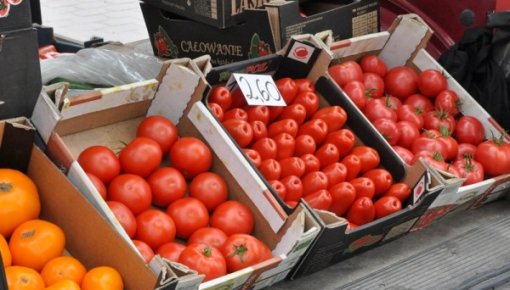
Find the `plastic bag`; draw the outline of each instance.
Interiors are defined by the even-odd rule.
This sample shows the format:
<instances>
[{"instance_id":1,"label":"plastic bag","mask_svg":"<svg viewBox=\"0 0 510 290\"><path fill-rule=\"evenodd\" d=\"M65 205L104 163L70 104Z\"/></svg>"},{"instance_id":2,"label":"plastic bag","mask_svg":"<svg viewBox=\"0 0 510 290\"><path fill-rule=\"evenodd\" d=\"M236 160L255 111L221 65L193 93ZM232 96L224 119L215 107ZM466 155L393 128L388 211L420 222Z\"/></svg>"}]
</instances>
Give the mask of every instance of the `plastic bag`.
<instances>
[{"instance_id":1,"label":"plastic bag","mask_svg":"<svg viewBox=\"0 0 510 290\"><path fill-rule=\"evenodd\" d=\"M104 87L122 85L156 78L160 71L163 63L155 57L124 48L118 50L105 47L87 48L81 50L74 54L64 54L54 59L41 60L41 72L43 84L47 84L51 81L59 78L74 82L80 83L91 84Z\"/></svg>"}]
</instances>

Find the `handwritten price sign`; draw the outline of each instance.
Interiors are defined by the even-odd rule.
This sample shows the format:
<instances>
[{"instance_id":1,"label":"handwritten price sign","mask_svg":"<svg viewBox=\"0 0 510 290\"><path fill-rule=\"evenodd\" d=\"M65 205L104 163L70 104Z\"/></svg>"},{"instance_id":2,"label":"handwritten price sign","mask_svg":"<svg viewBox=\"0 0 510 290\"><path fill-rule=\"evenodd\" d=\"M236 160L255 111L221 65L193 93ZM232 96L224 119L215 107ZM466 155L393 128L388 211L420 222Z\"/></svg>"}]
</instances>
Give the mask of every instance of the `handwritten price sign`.
<instances>
[{"instance_id":1,"label":"handwritten price sign","mask_svg":"<svg viewBox=\"0 0 510 290\"><path fill-rule=\"evenodd\" d=\"M281 106L286 106L286 104L278 89L274 81L270 75L248 74L234 73L232 77L227 84L227 87L232 88L236 85L240 88L246 100L249 105Z\"/></svg>"}]
</instances>

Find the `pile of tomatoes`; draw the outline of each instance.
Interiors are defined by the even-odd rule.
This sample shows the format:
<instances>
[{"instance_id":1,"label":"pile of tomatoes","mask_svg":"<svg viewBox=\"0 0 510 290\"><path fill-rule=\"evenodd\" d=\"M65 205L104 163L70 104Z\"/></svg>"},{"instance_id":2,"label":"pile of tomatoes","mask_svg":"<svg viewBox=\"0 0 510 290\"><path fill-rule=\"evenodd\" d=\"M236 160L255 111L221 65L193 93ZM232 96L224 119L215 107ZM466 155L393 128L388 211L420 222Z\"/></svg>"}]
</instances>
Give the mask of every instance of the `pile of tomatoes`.
<instances>
[{"instance_id":1,"label":"pile of tomatoes","mask_svg":"<svg viewBox=\"0 0 510 290\"><path fill-rule=\"evenodd\" d=\"M423 158L437 169L449 172L460 178L465 178L464 185L476 183L486 178L510 173L510 145L503 141L503 137L486 140L483 124L474 116L463 115L459 110L460 100L456 92L448 88L447 79L438 69L428 69L418 73L414 69L404 66L397 66L388 70L383 60L376 55L365 55L357 62L351 60L329 66L329 74L380 133L385 137L388 142L406 163L413 164L418 158Z\"/></svg>"},{"instance_id":2,"label":"pile of tomatoes","mask_svg":"<svg viewBox=\"0 0 510 290\"><path fill-rule=\"evenodd\" d=\"M230 92L226 87L219 85L212 87L207 100L210 109L226 130L242 149L253 165L268 182L281 199L290 207L295 207L299 200L303 198L313 209L330 211L348 220L351 227L362 225L400 210L410 194L410 189L407 184L394 182L391 173L380 167L380 156L374 148L356 144L355 134L344 126L348 116L343 108L339 106L319 107L320 101L314 83L307 79L295 79L287 77L274 81L287 106L283 107L271 106L248 106L239 88Z\"/></svg>"},{"instance_id":3,"label":"pile of tomatoes","mask_svg":"<svg viewBox=\"0 0 510 290\"><path fill-rule=\"evenodd\" d=\"M181 263L204 275L207 281L258 263L272 257L271 251L266 244L252 235L254 227L254 218L249 208L240 202L228 199L228 189L225 180L219 175L210 171L213 161L213 155L209 147L200 139L193 137L180 137L174 122L162 116L150 116L143 119L137 128L136 137L123 147L117 156L110 148L100 145L90 146L80 153L78 161L144 258L146 262L150 262L155 253L166 259Z\"/></svg>"},{"instance_id":4,"label":"pile of tomatoes","mask_svg":"<svg viewBox=\"0 0 510 290\"><path fill-rule=\"evenodd\" d=\"M20 171L5 168L0 170L0 252L7 280L8 290L40 289L53 290L123 290L123 281L120 273L110 266L100 266L87 270L85 266L77 259L64 254L66 239L65 234L61 228L56 224L46 220L39 219L41 206L37 187L29 177Z\"/></svg>"}]
</instances>

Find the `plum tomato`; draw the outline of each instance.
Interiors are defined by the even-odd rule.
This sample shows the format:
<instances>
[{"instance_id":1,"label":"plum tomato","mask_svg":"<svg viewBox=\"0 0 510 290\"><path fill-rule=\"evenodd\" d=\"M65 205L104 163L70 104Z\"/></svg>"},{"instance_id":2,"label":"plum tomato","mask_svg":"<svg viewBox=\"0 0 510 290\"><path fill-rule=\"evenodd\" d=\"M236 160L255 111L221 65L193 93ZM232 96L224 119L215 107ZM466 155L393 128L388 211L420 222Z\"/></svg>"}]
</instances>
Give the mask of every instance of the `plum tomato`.
<instances>
[{"instance_id":1,"label":"plum tomato","mask_svg":"<svg viewBox=\"0 0 510 290\"><path fill-rule=\"evenodd\" d=\"M231 93L228 88L224 86L218 85L219 86L214 86L211 90L208 96L208 102L213 102L217 104L222 108L224 112L228 110L232 107L233 99Z\"/></svg>"},{"instance_id":2,"label":"plum tomato","mask_svg":"<svg viewBox=\"0 0 510 290\"><path fill-rule=\"evenodd\" d=\"M328 133L341 129L347 121L347 114L343 108L339 106L329 106L320 109L312 115L312 119L320 118L325 121L328 127Z\"/></svg>"},{"instance_id":3,"label":"plum tomato","mask_svg":"<svg viewBox=\"0 0 510 290\"><path fill-rule=\"evenodd\" d=\"M251 234L253 230L254 226L254 219L253 215L248 207L241 203L237 201L233 200L228 200L218 206L214 211L211 216L210 221L210 226L217 228L223 231L228 236L235 234Z\"/></svg>"},{"instance_id":4,"label":"plum tomato","mask_svg":"<svg viewBox=\"0 0 510 290\"><path fill-rule=\"evenodd\" d=\"M289 157L294 156L295 146L295 138L291 135L287 133L284 132L279 134L271 138L275 141L277 149L277 154L276 159L279 160Z\"/></svg>"},{"instance_id":5,"label":"plum tomato","mask_svg":"<svg viewBox=\"0 0 510 290\"><path fill-rule=\"evenodd\" d=\"M382 194L388 190L391 186L393 183L393 177L391 173L387 170L382 168L376 168L368 171L363 174L363 177L367 177L372 180L375 186L375 189L374 194L376 197Z\"/></svg>"},{"instance_id":6,"label":"plum tomato","mask_svg":"<svg viewBox=\"0 0 510 290\"><path fill-rule=\"evenodd\" d=\"M321 167L321 164L319 158L313 154L307 153L308 154L301 155L299 158L304 161L305 167L305 172L302 174L307 174L307 173L315 171L319 171Z\"/></svg>"},{"instance_id":7,"label":"plum tomato","mask_svg":"<svg viewBox=\"0 0 510 290\"><path fill-rule=\"evenodd\" d=\"M275 83L277 88L284 100L287 105L291 104L299 90L298 87L293 79L289 77L285 77L277 80L275 80Z\"/></svg>"},{"instance_id":8,"label":"plum tomato","mask_svg":"<svg viewBox=\"0 0 510 290\"><path fill-rule=\"evenodd\" d=\"M369 199L373 199L375 195L375 189L376 191L375 183L371 178L365 177L358 177L349 181L354 187L356 190L356 196L357 198L365 196L371 198Z\"/></svg>"},{"instance_id":9,"label":"plum tomato","mask_svg":"<svg viewBox=\"0 0 510 290\"><path fill-rule=\"evenodd\" d=\"M224 118L224 112L220 105L216 103L210 102L208 104L209 108L212 113L216 118L219 122L222 122Z\"/></svg>"},{"instance_id":10,"label":"plum tomato","mask_svg":"<svg viewBox=\"0 0 510 290\"><path fill-rule=\"evenodd\" d=\"M361 167L361 160L357 155L353 154L347 154L341 161L342 165L343 163L347 169L347 171L346 180L349 181L355 178L359 175Z\"/></svg>"},{"instance_id":11,"label":"plum tomato","mask_svg":"<svg viewBox=\"0 0 510 290\"><path fill-rule=\"evenodd\" d=\"M325 138L328 132L328 128L327 123L323 120L318 118L316 119L312 119L308 121L301 125L300 129L299 127L298 135L304 135L302 134L310 135L314 140L317 146L320 145Z\"/></svg>"},{"instance_id":12,"label":"plum tomato","mask_svg":"<svg viewBox=\"0 0 510 290\"><path fill-rule=\"evenodd\" d=\"M287 157L280 160L279 161L281 168L281 173L280 178L282 178L286 177L290 175L295 175L299 177L301 177L305 172L306 168L305 161L298 157L293 156L291 157Z\"/></svg>"},{"instance_id":13,"label":"plum tomato","mask_svg":"<svg viewBox=\"0 0 510 290\"><path fill-rule=\"evenodd\" d=\"M293 175L283 178L280 180L285 187L286 191L286 197L285 202L292 201L299 201L299 200L303 195L303 184L300 178L296 176Z\"/></svg>"},{"instance_id":14,"label":"plum tomato","mask_svg":"<svg viewBox=\"0 0 510 290\"><path fill-rule=\"evenodd\" d=\"M301 104L305 107L307 115L306 114L307 118L311 118L316 111L318 110L319 106L319 99L318 95L314 92L310 91L305 91L303 92L299 92L296 96L292 103L293 104Z\"/></svg>"},{"instance_id":15,"label":"plum tomato","mask_svg":"<svg viewBox=\"0 0 510 290\"><path fill-rule=\"evenodd\" d=\"M344 157L351 151L355 144L356 138L353 132L349 129L341 129L328 133L323 143L329 143L334 144L337 148L339 152L340 158Z\"/></svg>"},{"instance_id":16,"label":"plum tomato","mask_svg":"<svg viewBox=\"0 0 510 290\"><path fill-rule=\"evenodd\" d=\"M308 173L302 177L303 191L303 196L307 196L309 194L313 193L322 189L327 189L329 184L328 183L328 178L326 174L324 172L320 171L316 171Z\"/></svg>"},{"instance_id":17,"label":"plum tomato","mask_svg":"<svg viewBox=\"0 0 510 290\"><path fill-rule=\"evenodd\" d=\"M243 149L242 149L244 153L247 157L252 163L255 168L259 168L262 161L260 154L255 150L253 149L245 148Z\"/></svg>"},{"instance_id":18,"label":"plum tomato","mask_svg":"<svg viewBox=\"0 0 510 290\"><path fill-rule=\"evenodd\" d=\"M304 134L297 136L295 139L295 146L294 155L299 156L301 156L305 154L313 154L316 150L316 145L315 141L312 136L305 134Z\"/></svg>"},{"instance_id":19,"label":"plum tomato","mask_svg":"<svg viewBox=\"0 0 510 290\"><path fill-rule=\"evenodd\" d=\"M251 149L252 149L258 152L262 161L268 159L276 159L277 155L277 150L278 150L276 142L271 138L267 137L265 137L256 141L251 145Z\"/></svg>"},{"instance_id":20,"label":"plum tomato","mask_svg":"<svg viewBox=\"0 0 510 290\"><path fill-rule=\"evenodd\" d=\"M319 210L327 210L331 207L332 201L332 197L328 190L324 189L321 189L306 195L303 198L311 208Z\"/></svg>"},{"instance_id":21,"label":"plum tomato","mask_svg":"<svg viewBox=\"0 0 510 290\"><path fill-rule=\"evenodd\" d=\"M375 213L375 217L376 219L384 217L399 211L402 209L402 204L400 200L396 197L392 196L384 196L380 198L374 203Z\"/></svg>"},{"instance_id":22,"label":"plum tomato","mask_svg":"<svg viewBox=\"0 0 510 290\"><path fill-rule=\"evenodd\" d=\"M248 114L244 109L240 108L233 108L229 110L224 112L223 121L224 122L231 119L235 119L244 121L248 121Z\"/></svg>"},{"instance_id":23,"label":"plum tomato","mask_svg":"<svg viewBox=\"0 0 510 290\"><path fill-rule=\"evenodd\" d=\"M280 179L282 171L282 169L280 163L275 159L269 158L271 159L266 159L262 161L260 166L258 168L260 172L267 180Z\"/></svg>"},{"instance_id":24,"label":"plum tomato","mask_svg":"<svg viewBox=\"0 0 510 290\"><path fill-rule=\"evenodd\" d=\"M265 126L269 124L270 116L269 108L267 106L259 105L257 106L251 106L245 107L245 111L247 112L248 118L248 122L259 121L263 122Z\"/></svg>"},{"instance_id":25,"label":"plum tomato","mask_svg":"<svg viewBox=\"0 0 510 290\"><path fill-rule=\"evenodd\" d=\"M267 129L268 133L268 137L273 137L277 135L282 133L286 133L290 135L295 138L297 135L299 127L298 123L293 119L287 118L288 119L284 119L276 121L268 125Z\"/></svg>"},{"instance_id":26,"label":"plum tomato","mask_svg":"<svg viewBox=\"0 0 510 290\"><path fill-rule=\"evenodd\" d=\"M253 133L253 139L252 141L254 142L262 138L264 138L268 136L267 128L265 124L262 121L256 120L249 123L249 124L252 129Z\"/></svg>"},{"instance_id":27,"label":"plum tomato","mask_svg":"<svg viewBox=\"0 0 510 290\"><path fill-rule=\"evenodd\" d=\"M341 182L328 189L332 197L332 202L329 210L335 214L340 217L344 215L349 209L356 198L356 190L352 184L348 182Z\"/></svg>"},{"instance_id":28,"label":"plum tomato","mask_svg":"<svg viewBox=\"0 0 510 290\"><path fill-rule=\"evenodd\" d=\"M347 168L344 163L336 162L327 166L322 169L322 172L325 173L328 179L328 189L337 184L338 183L345 181L347 174Z\"/></svg>"},{"instance_id":29,"label":"plum tomato","mask_svg":"<svg viewBox=\"0 0 510 290\"><path fill-rule=\"evenodd\" d=\"M334 144L330 143L324 143L323 145L319 147L315 153L315 156L319 159L321 168L322 169L329 165L330 165L339 161L340 155L340 154L337 148Z\"/></svg>"},{"instance_id":30,"label":"plum tomato","mask_svg":"<svg viewBox=\"0 0 510 290\"><path fill-rule=\"evenodd\" d=\"M366 224L374 220L375 216L375 208L373 202L369 197L364 196L355 199L355 200L348 211L347 215L347 219L349 222L359 226Z\"/></svg>"},{"instance_id":31,"label":"plum tomato","mask_svg":"<svg viewBox=\"0 0 510 290\"><path fill-rule=\"evenodd\" d=\"M238 119L226 119L222 123L227 132L228 132L239 146L243 148L251 144L253 140L253 130L249 123L246 121Z\"/></svg>"},{"instance_id":32,"label":"plum tomato","mask_svg":"<svg viewBox=\"0 0 510 290\"><path fill-rule=\"evenodd\" d=\"M369 170L378 167L380 163L380 158L379 153L373 148L368 146L360 145L362 146L357 146L352 149L351 154L358 156L361 162L361 164L360 173L364 173Z\"/></svg>"},{"instance_id":33,"label":"plum tomato","mask_svg":"<svg viewBox=\"0 0 510 290\"><path fill-rule=\"evenodd\" d=\"M282 201L285 201L286 199L286 190L285 186L281 181L277 180L270 180L269 183L278 195Z\"/></svg>"},{"instance_id":34,"label":"plum tomato","mask_svg":"<svg viewBox=\"0 0 510 290\"><path fill-rule=\"evenodd\" d=\"M307 115L306 110L306 108L301 104L291 104L291 105L284 107L278 117L279 120L289 119L293 119L299 125L301 125L305 120Z\"/></svg>"},{"instance_id":35,"label":"plum tomato","mask_svg":"<svg viewBox=\"0 0 510 290\"><path fill-rule=\"evenodd\" d=\"M409 197L411 193L411 189L409 185L405 183L401 182L397 182L397 183L392 184L388 190L382 195L385 196L393 196L397 198L402 202L400 203L405 203Z\"/></svg>"},{"instance_id":36,"label":"plum tomato","mask_svg":"<svg viewBox=\"0 0 510 290\"><path fill-rule=\"evenodd\" d=\"M294 81L296 84L298 88L298 92L309 91L315 92L316 90L315 85L310 79L304 78L300 78L298 79L294 79Z\"/></svg>"}]
</instances>

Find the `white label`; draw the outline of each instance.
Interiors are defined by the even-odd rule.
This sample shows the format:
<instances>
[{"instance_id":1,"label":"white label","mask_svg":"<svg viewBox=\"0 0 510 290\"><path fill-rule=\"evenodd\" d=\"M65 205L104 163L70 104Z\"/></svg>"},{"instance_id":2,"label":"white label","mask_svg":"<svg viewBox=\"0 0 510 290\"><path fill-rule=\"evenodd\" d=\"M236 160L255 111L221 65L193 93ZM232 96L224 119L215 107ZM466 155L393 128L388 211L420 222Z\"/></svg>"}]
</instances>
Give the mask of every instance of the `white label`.
<instances>
[{"instance_id":1,"label":"white label","mask_svg":"<svg viewBox=\"0 0 510 290\"><path fill-rule=\"evenodd\" d=\"M248 104L251 105L278 106L287 106L277 87L273 79L270 75L252 74L248 74L234 73L227 84L227 87L231 88L235 87L235 83L240 88Z\"/></svg>"}]
</instances>

